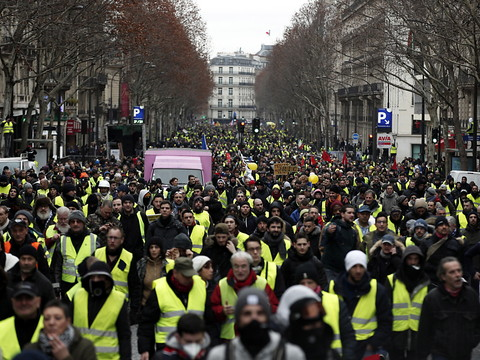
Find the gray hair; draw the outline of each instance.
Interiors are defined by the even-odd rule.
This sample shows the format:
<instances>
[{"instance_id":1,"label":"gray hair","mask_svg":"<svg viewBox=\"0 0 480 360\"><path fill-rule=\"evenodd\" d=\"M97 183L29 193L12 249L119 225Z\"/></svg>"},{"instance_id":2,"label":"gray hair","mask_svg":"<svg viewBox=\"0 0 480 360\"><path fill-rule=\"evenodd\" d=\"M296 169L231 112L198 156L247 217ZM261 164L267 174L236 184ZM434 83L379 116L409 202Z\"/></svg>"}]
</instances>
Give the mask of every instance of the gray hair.
<instances>
[{"instance_id":1,"label":"gray hair","mask_svg":"<svg viewBox=\"0 0 480 360\"><path fill-rule=\"evenodd\" d=\"M112 200L103 200L100 207L102 208L109 207L109 208L113 208L113 204Z\"/></svg>"},{"instance_id":2,"label":"gray hair","mask_svg":"<svg viewBox=\"0 0 480 360\"><path fill-rule=\"evenodd\" d=\"M253 265L253 260L252 256L248 253L244 251L239 251L237 252L231 256L230 260L232 265L233 265L234 261L238 259L243 260L247 260L250 266Z\"/></svg>"},{"instance_id":3,"label":"gray hair","mask_svg":"<svg viewBox=\"0 0 480 360\"><path fill-rule=\"evenodd\" d=\"M68 207L62 206L58 208L56 212L57 212L57 215L68 215L66 216L70 215L71 211Z\"/></svg>"},{"instance_id":4,"label":"gray hair","mask_svg":"<svg viewBox=\"0 0 480 360\"><path fill-rule=\"evenodd\" d=\"M448 221L449 225L453 225L456 224L456 220L455 217L451 216L447 216L449 217L446 217L447 221Z\"/></svg>"}]
</instances>

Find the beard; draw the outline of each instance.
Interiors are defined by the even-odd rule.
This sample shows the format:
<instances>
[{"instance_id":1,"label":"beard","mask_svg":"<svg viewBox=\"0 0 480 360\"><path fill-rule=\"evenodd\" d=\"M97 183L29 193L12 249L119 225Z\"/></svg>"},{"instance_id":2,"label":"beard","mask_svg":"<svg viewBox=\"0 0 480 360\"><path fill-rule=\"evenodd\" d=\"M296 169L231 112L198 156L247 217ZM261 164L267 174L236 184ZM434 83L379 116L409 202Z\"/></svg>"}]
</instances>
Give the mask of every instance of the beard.
<instances>
[{"instance_id":1,"label":"beard","mask_svg":"<svg viewBox=\"0 0 480 360\"><path fill-rule=\"evenodd\" d=\"M57 223L56 226L57 228L61 234L65 234L69 229L70 228L68 224L64 225L61 225Z\"/></svg>"},{"instance_id":2,"label":"beard","mask_svg":"<svg viewBox=\"0 0 480 360\"><path fill-rule=\"evenodd\" d=\"M50 217L52 212L51 211L50 209L49 211L45 212L37 211L37 217L41 220L46 220Z\"/></svg>"}]
</instances>

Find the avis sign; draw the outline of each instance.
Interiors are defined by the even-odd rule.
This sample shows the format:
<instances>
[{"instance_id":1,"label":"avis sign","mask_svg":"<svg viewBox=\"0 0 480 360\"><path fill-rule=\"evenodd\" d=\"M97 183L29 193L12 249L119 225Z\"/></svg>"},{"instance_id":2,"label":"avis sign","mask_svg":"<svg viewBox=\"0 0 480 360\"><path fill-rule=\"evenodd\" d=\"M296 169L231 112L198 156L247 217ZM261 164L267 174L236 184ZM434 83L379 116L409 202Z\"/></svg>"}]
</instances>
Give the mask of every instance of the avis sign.
<instances>
[{"instance_id":1,"label":"avis sign","mask_svg":"<svg viewBox=\"0 0 480 360\"><path fill-rule=\"evenodd\" d=\"M393 135L386 133L378 133L377 136L377 148L380 149L390 149L394 142Z\"/></svg>"},{"instance_id":2,"label":"avis sign","mask_svg":"<svg viewBox=\"0 0 480 360\"><path fill-rule=\"evenodd\" d=\"M391 109L385 108L382 108L378 109L378 115L377 128L380 129L391 129L392 127L392 113Z\"/></svg>"}]
</instances>

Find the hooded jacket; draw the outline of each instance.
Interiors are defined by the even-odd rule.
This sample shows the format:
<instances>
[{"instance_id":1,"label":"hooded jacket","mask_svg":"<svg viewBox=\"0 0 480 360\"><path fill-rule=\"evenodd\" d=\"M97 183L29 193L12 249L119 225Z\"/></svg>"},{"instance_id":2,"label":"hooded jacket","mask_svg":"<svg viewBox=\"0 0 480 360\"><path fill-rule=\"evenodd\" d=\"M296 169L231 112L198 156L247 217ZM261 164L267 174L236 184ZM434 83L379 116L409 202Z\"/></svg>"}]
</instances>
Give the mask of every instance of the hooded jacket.
<instances>
[{"instance_id":1,"label":"hooded jacket","mask_svg":"<svg viewBox=\"0 0 480 360\"><path fill-rule=\"evenodd\" d=\"M281 269L283 276L285 280L285 284L287 288L291 286L295 285L295 271L299 266L308 262L312 263L315 267L320 277L320 285L322 289L326 289L328 285L327 279L322 262L316 257L314 255L311 248L303 255L299 254L293 246L288 250L288 255L287 259L283 263Z\"/></svg>"},{"instance_id":2,"label":"hooded jacket","mask_svg":"<svg viewBox=\"0 0 480 360\"><path fill-rule=\"evenodd\" d=\"M214 281L217 282L222 278L226 276L231 268L231 264L230 260L232 253L228 250L226 246L220 246L215 239L214 235L207 237L204 247L202 249L201 255L204 255L210 258L214 267ZM236 249L238 245L238 241L236 237L230 236L227 241L232 241Z\"/></svg>"}]
</instances>

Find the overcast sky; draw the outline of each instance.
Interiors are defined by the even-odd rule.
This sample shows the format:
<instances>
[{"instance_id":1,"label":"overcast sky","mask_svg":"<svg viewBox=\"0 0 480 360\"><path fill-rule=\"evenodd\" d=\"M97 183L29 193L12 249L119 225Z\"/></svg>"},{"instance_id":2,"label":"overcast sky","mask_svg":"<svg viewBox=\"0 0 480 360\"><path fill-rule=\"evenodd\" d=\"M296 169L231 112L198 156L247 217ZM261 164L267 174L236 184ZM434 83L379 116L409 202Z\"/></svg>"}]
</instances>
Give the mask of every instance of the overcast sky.
<instances>
[{"instance_id":1,"label":"overcast sky","mask_svg":"<svg viewBox=\"0 0 480 360\"><path fill-rule=\"evenodd\" d=\"M212 58L219 52L230 52L237 51L241 48L245 53L255 53L260 50L261 44L272 45L282 38L285 28L291 24L291 17L307 0L195 0L198 6L203 19L207 25L207 32L210 39L210 54ZM270 30L271 36L265 33Z\"/></svg>"}]
</instances>

